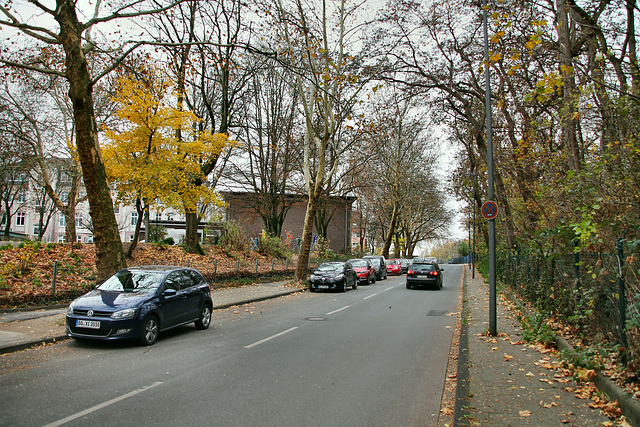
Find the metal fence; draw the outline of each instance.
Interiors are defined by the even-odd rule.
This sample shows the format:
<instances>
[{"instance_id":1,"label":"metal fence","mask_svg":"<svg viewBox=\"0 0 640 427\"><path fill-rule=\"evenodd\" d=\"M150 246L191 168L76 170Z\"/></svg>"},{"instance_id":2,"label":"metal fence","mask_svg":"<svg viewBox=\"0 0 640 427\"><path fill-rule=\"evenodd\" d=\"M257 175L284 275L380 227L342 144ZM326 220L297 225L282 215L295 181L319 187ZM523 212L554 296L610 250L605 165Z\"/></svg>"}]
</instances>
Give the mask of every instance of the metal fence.
<instances>
[{"instance_id":1,"label":"metal fence","mask_svg":"<svg viewBox=\"0 0 640 427\"><path fill-rule=\"evenodd\" d=\"M497 251L496 256L496 276L498 283L506 285L514 291L526 302L530 303L541 312L557 317L566 325L572 327L578 334L598 343L606 345L621 345L626 358L638 359L640 352L640 254L633 252L621 238L610 253L573 252L573 248L564 248L571 253L557 253L547 254Z\"/></svg>"}]
</instances>

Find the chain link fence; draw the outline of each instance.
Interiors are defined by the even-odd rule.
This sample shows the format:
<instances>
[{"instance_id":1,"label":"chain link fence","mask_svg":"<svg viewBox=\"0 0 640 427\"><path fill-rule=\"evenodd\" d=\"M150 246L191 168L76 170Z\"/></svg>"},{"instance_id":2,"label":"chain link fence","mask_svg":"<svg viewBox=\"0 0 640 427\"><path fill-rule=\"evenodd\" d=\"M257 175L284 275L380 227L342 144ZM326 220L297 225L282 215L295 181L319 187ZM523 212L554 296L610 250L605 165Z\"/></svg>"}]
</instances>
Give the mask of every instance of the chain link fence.
<instances>
[{"instance_id":1,"label":"chain link fence","mask_svg":"<svg viewBox=\"0 0 640 427\"><path fill-rule=\"evenodd\" d=\"M564 248L566 252L555 252L550 254L497 251L496 256L496 278L499 284L505 285L518 294L524 301L533 305L538 311L559 319L592 342L600 343L611 346L620 345L626 357L637 360L640 355L640 255L620 238L617 246L607 253L592 253L574 252L572 248ZM487 257L483 255L481 262L488 265Z\"/></svg>"}]
</instances>

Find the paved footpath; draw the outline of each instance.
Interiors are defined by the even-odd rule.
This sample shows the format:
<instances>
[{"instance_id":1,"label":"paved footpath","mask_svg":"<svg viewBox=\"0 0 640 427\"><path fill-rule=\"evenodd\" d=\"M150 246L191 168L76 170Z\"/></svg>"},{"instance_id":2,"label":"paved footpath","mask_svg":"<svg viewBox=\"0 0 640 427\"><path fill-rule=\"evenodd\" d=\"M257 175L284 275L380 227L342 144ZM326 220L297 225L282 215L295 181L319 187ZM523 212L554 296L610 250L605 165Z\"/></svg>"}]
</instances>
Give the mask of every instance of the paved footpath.
<instances>
[{"instance_id":1,"label":"paved footpath","mask_svg":"<svg viewBox=\"0 0 640 427\"><path fill-rule=\"evenodd\" d=\"M558 359L548 353L542 353L523 343L521 325L504 302L499 301L497 305L497 337L488 336L489 322L489 286L479 274L472 280L470 270L465 271L465 296L460 344L460 356L458 370L458 384L455 426L565 426L601 426L610 420L597 410L588 407L590 401L575 397L576 382L544 367Z\"/></svg>"}]
</instances>

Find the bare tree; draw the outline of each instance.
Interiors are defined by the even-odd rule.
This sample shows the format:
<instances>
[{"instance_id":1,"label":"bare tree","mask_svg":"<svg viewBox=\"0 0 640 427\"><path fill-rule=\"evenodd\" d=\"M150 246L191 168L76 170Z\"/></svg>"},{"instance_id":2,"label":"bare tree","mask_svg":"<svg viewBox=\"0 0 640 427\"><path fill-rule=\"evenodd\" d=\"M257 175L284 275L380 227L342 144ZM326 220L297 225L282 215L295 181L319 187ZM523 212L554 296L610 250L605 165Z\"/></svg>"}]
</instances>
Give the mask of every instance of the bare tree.
<instances>
[{"instance_id":1,"label":"bare tree","mask_svg":"<svg viewBox=\"0 0 640 427\"><path fill-rule=\"evenodd\" d=\"M98 24L113 23L120 19L149 15L170 9L182 1L171 2L163 7L144 9L144 2L136 2L122 6L116 6L105 14L101 13L102 2L97 2L92 16L83 23L79 17L78 2L71 0L57 0L53 8L38 0L33 0L29 4L36 9L32 12L39 17L33 20L30 14L24 19L8 4L0 6L0 12L5 18L0 21L0 27L5 31L17 31L36 45L26 50L23 44L15 51L3 50L0 62L9 67L34 71L67 79L69 86L68 94L72 104L78 153L94 226L94 238L96 253L97 280L104 280L114 272L126 266L122 245L119 235L105 169L101 158L93 99L93 89L98 81L113 70L128 55L143 42L134 42L124 49L100 48L97 40L93 38L92 31ZM104 55L104 67L98 68L89 66L88 55Z\"/></svg>"}]
</instances>

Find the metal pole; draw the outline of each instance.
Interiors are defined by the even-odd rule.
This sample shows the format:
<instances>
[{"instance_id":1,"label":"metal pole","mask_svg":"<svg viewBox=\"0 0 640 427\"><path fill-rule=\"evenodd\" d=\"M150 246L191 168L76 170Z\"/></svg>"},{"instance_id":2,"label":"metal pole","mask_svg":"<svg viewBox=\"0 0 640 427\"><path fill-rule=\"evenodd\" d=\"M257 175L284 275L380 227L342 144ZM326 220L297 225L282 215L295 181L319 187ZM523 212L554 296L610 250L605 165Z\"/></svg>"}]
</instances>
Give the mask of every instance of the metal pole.
<instances>
[{"instance_id":1,"label":"metal pole","mask_svg":"<svg viewBox=\"0 0 640 427\"><path fill-rule=\"evenodd\" d=\"M487 1L483 0L484 45L486 100L485 106L486 116L487 150L488 176L488 199L494 202L494 176L492 130L491 97L488 45L488 26ZM489 221L489 288L489 331L492 336L497 336L497 300L496 296L495 237L495 218Z\"/></svg>"},{"instance_id":2,"label":"metal pole","mask_svg":"<svg viewBox=\"0 0 640 427\"><path fill-rule=\"evenodd\" d=\"M617 238L617 247L618 269L619 267L618 276L619 310L620 328L620 336L621 344L624 349L622 356L623 363L627 364L627 346L626 323L626 292L625 283L623 277L624 258L623 247L623 238Z\"/></svg>"}]
</instances>

